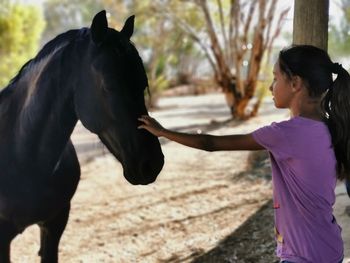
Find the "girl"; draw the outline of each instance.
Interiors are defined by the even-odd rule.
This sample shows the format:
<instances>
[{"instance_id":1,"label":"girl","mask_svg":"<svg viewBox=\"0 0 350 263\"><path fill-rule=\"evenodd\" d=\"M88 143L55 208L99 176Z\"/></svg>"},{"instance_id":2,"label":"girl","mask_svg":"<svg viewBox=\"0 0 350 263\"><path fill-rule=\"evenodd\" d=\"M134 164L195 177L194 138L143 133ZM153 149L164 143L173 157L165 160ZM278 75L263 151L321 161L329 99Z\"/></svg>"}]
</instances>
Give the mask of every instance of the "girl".
<instances>
[{"instance_id":1,"label":"girl","mask_svg":"<svg viewBox=\"0 0 350 263\"><path fill-rule=\"evenodd\" d=\"M349 178L350 170L350 77L347 71L339 64L332 62L326 52L313 46L305 45L297 45L280 51L278 59L273 69L274 81L270 88L276 108L290 108L291 119L263 127L250 134L221 136L187 134L171 131L162 127L157 121L148 116L139 117L141 124L139 128L145 129L157 136L162 136L184 145L208 151L231 150L268 150L270 154L273 183L273 195L275 218L275 229L277 246L276 253L282 262L305 263L335 263L342 262L343 254L343 242L341 236L341 230L332 213L332 207L335 201L335 188L337 179ZM337 76L334 82L332 78L333 72Z\"/></svg>"}]
</instances>

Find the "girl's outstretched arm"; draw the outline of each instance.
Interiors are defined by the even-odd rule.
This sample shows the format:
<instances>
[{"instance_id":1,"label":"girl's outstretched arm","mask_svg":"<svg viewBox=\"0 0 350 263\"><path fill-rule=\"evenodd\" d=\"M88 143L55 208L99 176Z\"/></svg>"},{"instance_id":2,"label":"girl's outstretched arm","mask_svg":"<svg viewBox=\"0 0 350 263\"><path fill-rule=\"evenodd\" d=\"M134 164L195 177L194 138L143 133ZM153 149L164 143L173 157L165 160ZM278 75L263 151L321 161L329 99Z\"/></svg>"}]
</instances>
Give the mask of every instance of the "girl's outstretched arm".
<instances>
[{"instance_id":1,"label":"girl's outstretched arm","mask_svg":"<svg viewBox=\"0 0 350 263\"><path fill-rule=\"evenodd\" d=\"M149 116L145 115L137 119L143 123L137 128L147 130L151 133L158 137L164 137L172 141L191 147L203 150L210 151L214 151L247 150L263 150L264 148L256 142L251 134L239 135L234 135L220 136L201 134L194 134L182 133L173 131L166 129L160 125L157 121Z\"/></svg>"}]
</instances>

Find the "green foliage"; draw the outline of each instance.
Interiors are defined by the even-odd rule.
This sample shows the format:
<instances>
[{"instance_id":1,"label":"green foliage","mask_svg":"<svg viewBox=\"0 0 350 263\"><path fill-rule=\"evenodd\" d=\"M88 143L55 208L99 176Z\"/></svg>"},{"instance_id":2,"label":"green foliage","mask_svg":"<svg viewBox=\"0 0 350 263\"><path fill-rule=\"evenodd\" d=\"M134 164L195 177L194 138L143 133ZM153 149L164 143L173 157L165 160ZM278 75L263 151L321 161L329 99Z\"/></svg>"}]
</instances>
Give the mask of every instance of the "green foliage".
<instances>
[{"instance_id":1,"label":"green foliage","mask_svg":"<svg viewBox=\"0 0 350 263\"><path fill-rule=\"evenodd\" d=\"M166 90L168 87L169 89L169 80L167 79L166 78L164 74L160 75L159 75L155 78L151 79L149 84L152 88L153 86L153 92L160 92Z\"/></svg>"},{"instance_id":2,"label":"green foliage","mask_svg":"<svg viewBox=\"0 0 350 263\"><path fill-rule=\"evenodd\" d=\"M349 56L350 52L350 0L341 0L341 6L343 11L342 18L340 25L335 25L333 24L329 26L329 38L328 42L329 50L331 57L337 59L344 56Z\"/></svg>"},{"instance_id":3,"label":"green foliage","mask_svg":"<svg viewBox=\"0 0 350 263\"><path fill-rule=\"evenodd\" d=\"M136 14L135 27L135 32L132 38L144 61L149 81L151 92L157 92L163 90L169 87L169 82L174 83L174 79L189 69L183 66L183 58L187 59L193 57L194 60L200 60L202 55L198 52L194 52L196 47L193 42L176 23L157 10L157 6L162 5L172 12L178 15L183 15L188 22L195 26L198 32L205 30L203 17L194 4L185 6L178 1L148 0L141 1L131 0L122 0L118 1L112 0L46 0L44 4L45 17L47 21L47 25L44 35L44 43L56 35L69 29L85 26L89 26L94 15L101 10L105 9L109 15L108 19L110 27L120 30L127 17L133 14Z\"/></svg>"},{"instance_id":4,"label":"green foliage","mask_svg":"<svg viewBox=\"0 0 350 263\"><path fill-rule=\"evenodd\" d=\"M183 14L191 20L193 24L203 24L203 19L198 18L198 12L193 12L195 7L193 4L190 8L183 9L183 4L178 1L146 0L142 1L131 0L125 1L101 0L105 9L110 13L109 23L114 26L117 30L121 28L126 17L132 14L136 14L135 25L135 33L132 38L141 54L144 61L149 81L151 91L156 93L165 89L169 88L170 82L175 83L177 76L181 74L184 68L180 66L182 57L195 57L199 54L194 52L196 46L186 35L180 27L159 10L160 4L175 14ZM203 29L198 26L198 29Z\"/></svg>"},{"instance_id":5,"label":"green foliage","mask_svg":"<svg viewBox=\"0 0 350 263\"><path fill-rule=\"evenodd\" d=\"M4 5L0 10L0 55L1 59L0 64L0 87L4 87L9 81L18 71L21 66L28 60L34 56L37 51L41 34L45 25L42 10L35 6L19 4L19 3L12 4L8 3L5 8Z\"/></svg>"},{"instance_id":6,"label":"green foliage","mask_svg":"<svg viewBox=\"0 0 350 263\"><path fill-rule=\"evenodd\" d=\"M90 26L93 16L97 13L103 9L103 5L101 1L91 0L47 0L44 3L44 11L45 17L47 24L44 34L44 40L45 42L51 39L57 35L66 31L72 29L80 28L86 26Z\"/></svg>"}]
</instances>

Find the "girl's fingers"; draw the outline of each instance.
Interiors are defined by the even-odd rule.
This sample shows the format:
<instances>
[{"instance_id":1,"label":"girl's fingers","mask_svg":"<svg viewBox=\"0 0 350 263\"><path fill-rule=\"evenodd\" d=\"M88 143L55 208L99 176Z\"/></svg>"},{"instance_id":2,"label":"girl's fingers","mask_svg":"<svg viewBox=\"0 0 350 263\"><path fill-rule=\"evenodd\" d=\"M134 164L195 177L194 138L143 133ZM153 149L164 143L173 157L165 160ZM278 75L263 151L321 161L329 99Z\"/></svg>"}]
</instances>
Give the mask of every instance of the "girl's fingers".
<instances>
[{"instance_id":1,"label":"girl's fingers","mask_svg":"<svg viewBox=\"0 0 350 263\"><path fill-rule=\"evenodd\" d=\"M142 123L146 123L149 121L143 116L139 118L138 119L138 120L144 122Z\"/></svg>"},{"instance_id":2,"label":"girl's fingers","mask_svg":"<svg viewBox=\"0 0 350 263\"><path fill-rule=\"evenodd\" d=\"M153 118L149 117L151 116L144 115L139 118L137 119L140 121L144 122L146 124L150 124L153 120L154 122Z\"/></svg>"},{"instance_id":3,"label":"girl's fingers","mask_svg":"<svg viewBox=\"0 0 350 263\"><path fill-rule=\"evenodd\" d=\"M144 123L137 127L140 128L146 128L146 127L151 125L154 120L150 117L146 115L144 115L138 118L138 120L142 122L142 123Z\"/></svg>"}]
</instances>

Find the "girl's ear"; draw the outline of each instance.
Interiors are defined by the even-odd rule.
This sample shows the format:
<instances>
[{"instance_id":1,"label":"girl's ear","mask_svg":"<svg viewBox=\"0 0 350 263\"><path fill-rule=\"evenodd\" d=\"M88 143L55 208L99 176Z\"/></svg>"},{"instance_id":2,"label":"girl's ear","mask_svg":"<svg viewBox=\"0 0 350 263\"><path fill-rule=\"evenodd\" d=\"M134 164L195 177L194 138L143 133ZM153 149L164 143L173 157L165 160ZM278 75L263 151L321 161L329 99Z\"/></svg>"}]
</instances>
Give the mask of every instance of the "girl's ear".
<instances>
[{"instance_id":1,"label":"girl's ear","mask_svg":"<svg viewBox=\"0 0 350 263\"><path fill-rule=\"evenodd\" d=\"M301 89L303 85L303 81L301 77L299 76L293 76L291 82L292 86L292 90L293 92L297 92L297 91L301 90Z\"/></svg>"}]
</instances>

